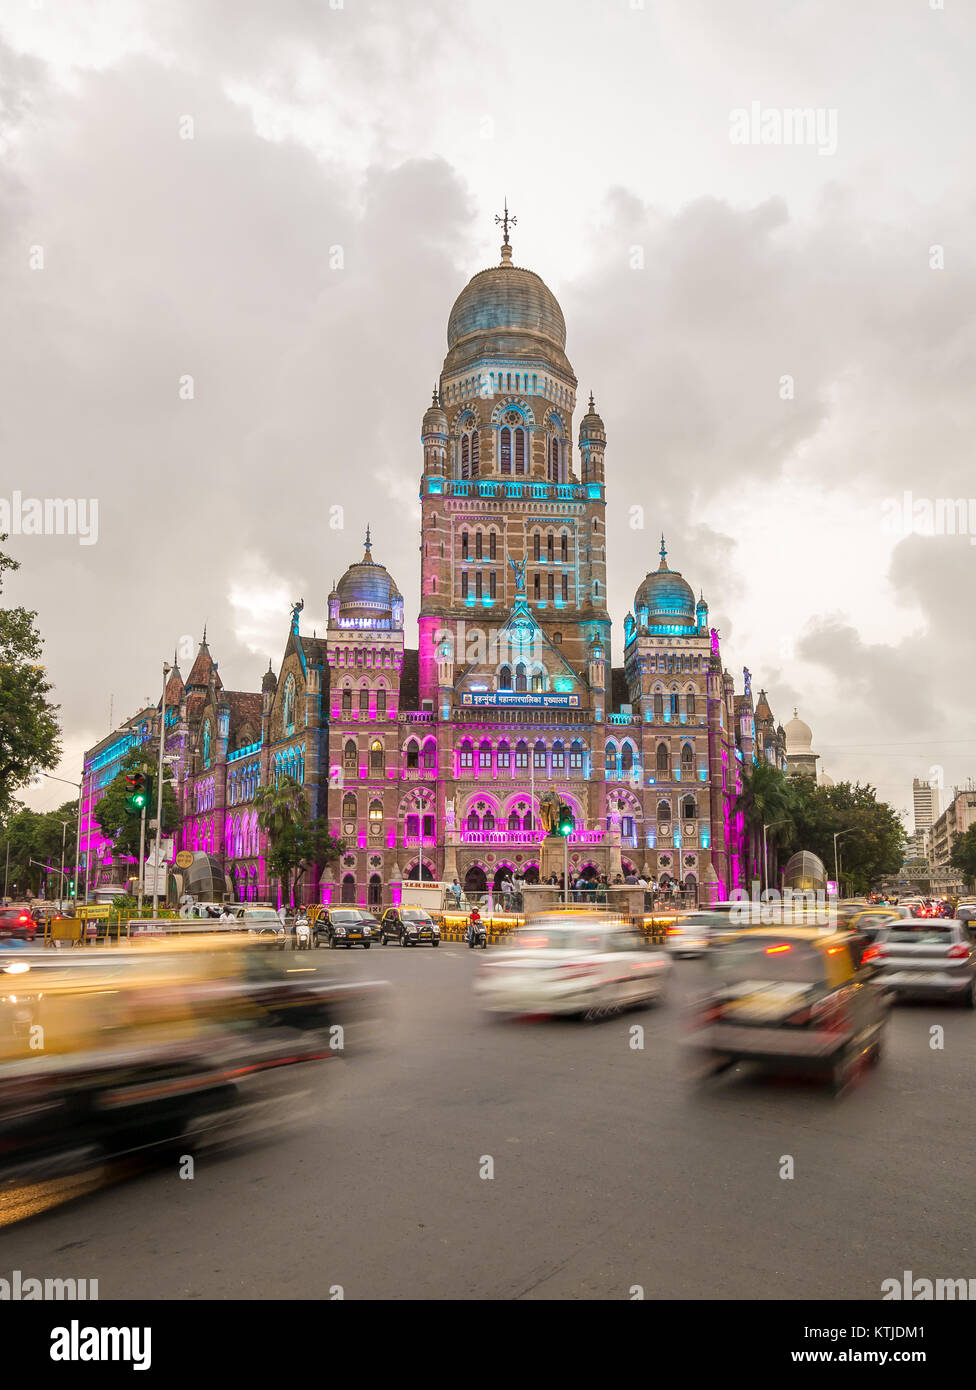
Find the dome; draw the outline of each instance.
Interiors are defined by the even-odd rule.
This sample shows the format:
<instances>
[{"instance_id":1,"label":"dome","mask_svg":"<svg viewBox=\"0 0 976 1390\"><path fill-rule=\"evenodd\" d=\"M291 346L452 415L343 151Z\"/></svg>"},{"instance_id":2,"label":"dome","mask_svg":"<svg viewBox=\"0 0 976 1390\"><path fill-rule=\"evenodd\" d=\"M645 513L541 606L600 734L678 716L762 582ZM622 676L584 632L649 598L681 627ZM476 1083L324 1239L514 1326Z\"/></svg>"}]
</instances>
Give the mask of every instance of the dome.
<instances>
[{"instance_id":1,"label":"dome","mask_svg":"<svg viewBox=\"0 0 976 1390\"><path fill-rule=\"evenodd\" d=\"M605 429L604 422L595 407L593 393L591 392L589 398L588 409L580 424L580 433L584 433L605 435Z\"/></svg>"},{"instance_id":2,"label":"dome","mask_svg":"<svg viewBox=\"0 0 976 1390\"><path fill-rule=\"evenodd\" d=\"M812 748L812 731L806 723L798 718L797 712L794 708L794 717L785 725L786 745L787 754L803 752L810 752Z\"/></svg>"},{"instance_id":3,"label":"dome","mask_svg":"<svg viewBox=\"0 0 976 1390\"><path fill-rule=\"evenodd\" d=\"M334 594L338 597L341 617L351 617L391 618L394 600L400 597L396 583L385 567L372 559L370 535L367 529L365 552L362 562L351 564L339 582Z\"/></svg>"},{"instance_id":4,"label":"dome","mask_svg":"<svg viewBox=\"0 0 976 1390\"><path fill-rule=\"evenodd\" d=\"M454 302L448 321L448 352L444 370L451 371L487 351L507 355L517 353L523 357L534 347L535 353L572 377L572 370L565 354L566 326L559 302L536 272L511 264L511 246L503 245L501 263L475 274Z\"/></svg>"},{"instance_id":5,"label":"dome","mask_svg":"<svg viewBox=\"0 0 976 1390\"><path fill-rule=\"evenodd\" d=\"M435 387L431 404L427 409L423 417L422 434L426 436L430 434L448 434L448 423L447 416L440 404L436 388Z\"/></svg>"},{"instance_id":6,"label":"dome","mask_svg":"<svg viewBox=\"0 0 976 1390\"><path fill-rule=\"evenodd\" d=\"M661 559L658 571L648 573L636 593L634 606L639 622L644 622L640 610L647 609L646 623L650 626L654 625L675 624L693 627L697 626L696 603L692 588L678 572L670 570L667 564L667 554L662 536Z\"/></svg>"}]
</instances>

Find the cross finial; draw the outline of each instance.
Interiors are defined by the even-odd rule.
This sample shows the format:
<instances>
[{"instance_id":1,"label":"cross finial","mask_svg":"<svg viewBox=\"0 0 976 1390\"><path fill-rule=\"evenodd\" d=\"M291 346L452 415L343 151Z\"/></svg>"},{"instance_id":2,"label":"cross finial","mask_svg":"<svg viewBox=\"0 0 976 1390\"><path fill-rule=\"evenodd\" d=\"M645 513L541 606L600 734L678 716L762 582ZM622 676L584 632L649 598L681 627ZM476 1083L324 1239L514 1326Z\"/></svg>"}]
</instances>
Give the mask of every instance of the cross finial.
<instances>
[{"instance_id":1,"label":"cross finial","mask_svg":"<svg viewBox=\"0 0 976 1390\"><path fill-rule=\"evenodd\" d=\"M509 237L509 226L515 226L517 222L517 218L509 214L507 206L507 194L504 203L504 216L495 215L495 223L502 226L503 230L503 246L510 246Z\"/></svg>"}]
</instances>

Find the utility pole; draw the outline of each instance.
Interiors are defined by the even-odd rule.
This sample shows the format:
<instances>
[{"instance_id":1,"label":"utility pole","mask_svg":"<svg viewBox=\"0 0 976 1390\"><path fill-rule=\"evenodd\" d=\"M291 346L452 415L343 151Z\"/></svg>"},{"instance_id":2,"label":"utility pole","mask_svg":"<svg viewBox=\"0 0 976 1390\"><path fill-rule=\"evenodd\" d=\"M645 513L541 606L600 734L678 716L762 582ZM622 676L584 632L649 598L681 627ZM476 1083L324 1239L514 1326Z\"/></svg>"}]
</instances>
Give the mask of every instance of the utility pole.
<instances>
[{"instance_id":1,"label":"utility pole","mask_svg":"<svg viewBox=\"0 0 976 1390\"><path fill-rule=\"evenodd\" d=\"M145 843L146 809L143 805L140 817L139 869L138 906L138 912L141 917L143 906L144 885L145 875Z\"/></svg>"}]
</instances>

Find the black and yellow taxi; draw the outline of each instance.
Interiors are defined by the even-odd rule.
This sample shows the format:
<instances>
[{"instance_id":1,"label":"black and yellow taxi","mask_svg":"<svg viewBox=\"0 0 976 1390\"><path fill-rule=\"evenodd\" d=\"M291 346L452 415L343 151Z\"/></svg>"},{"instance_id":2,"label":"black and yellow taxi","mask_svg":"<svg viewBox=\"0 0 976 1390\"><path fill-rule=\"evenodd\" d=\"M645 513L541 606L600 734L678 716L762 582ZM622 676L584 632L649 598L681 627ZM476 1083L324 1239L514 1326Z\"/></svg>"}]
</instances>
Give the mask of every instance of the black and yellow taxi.
<instances>
[{"instance_id":1,"label":"black and yellow taxi","mask_svg":"<svg viewBox=\"0 0 976 1390\"><path fill-rule=\"evenodd\" d=\"M439 946L440 940L440 927L426 910L414 907L392 907L384 913L380 923L380 935L383 946L394 940L402 947L421 945Z\"/></svg>"},{"instance_id":2,"label":"black and yellow taxi","mask_svg":"<svg viewBox=\"0 0 976 1390\"><path fill-rule=\"evenodd\" d=\"M333 949L359 947L368 949L376 938L377 930L376 918L358 907L326 907L317 917L313 925L313 940L315 946L326 945Z\"/></svg>"},{"instance_id":3,"label":"black and yellow taxi","mask_svg":"<svg viewBox=\"0 0 976 1390\"><path fill-rule=\"evenodd\" d=\"M855 933L800 926L755 928L731 935L708 951L709 988L692 1006L687 1042L692 1074L701 1080L743 1062L753 1062L783 1071L804 1071L822 1075L837 1091L844 1090L862 1061L876 1062L880 1058L883 1034L893 1000L872 960L864 961L863 940Z\"/></svg>"}]
</instances>

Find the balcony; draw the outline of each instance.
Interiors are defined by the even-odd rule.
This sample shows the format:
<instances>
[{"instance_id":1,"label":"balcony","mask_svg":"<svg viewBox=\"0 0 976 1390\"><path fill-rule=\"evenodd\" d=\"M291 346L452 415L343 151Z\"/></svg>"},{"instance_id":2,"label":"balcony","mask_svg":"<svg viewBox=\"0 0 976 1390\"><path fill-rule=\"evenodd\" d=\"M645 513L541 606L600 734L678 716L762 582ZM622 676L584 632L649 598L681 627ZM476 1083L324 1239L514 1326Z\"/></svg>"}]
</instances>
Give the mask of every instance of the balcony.
<instances>
[{"instance_id":1,"label":"balcony","mask_svg":"<svg viewBox=\"0 0 976 1390\"><path fill-rule=\"evenodd\" d=\"M437 836L404 836L402 840L402 848L407 849L414 849L435 848L437 845Z\"/></svg>"},{"instance_id":2,"label":"balcony","mask_svg":"<svg viewBox=\"0 0 976 1390\"><path fill-rule=\"evenodd\" d=\"M437 777L436 769L418 768L407 768L402 771L401 776L403 780L410 781L434 781Z\"/></svg>"},{"instance_id":3,"label":"balcony","mask_svg":"<svg viewBox=\"0 0 976 1390\"><path fill-rule=\"evenodd\" d=\"M398 716L399 723L434 723L435 715L433 711L422 710L420 711L401 711Z\"/></svg>"}]
</instances>

